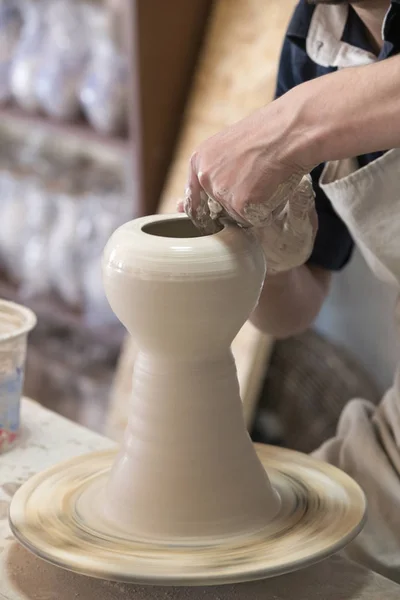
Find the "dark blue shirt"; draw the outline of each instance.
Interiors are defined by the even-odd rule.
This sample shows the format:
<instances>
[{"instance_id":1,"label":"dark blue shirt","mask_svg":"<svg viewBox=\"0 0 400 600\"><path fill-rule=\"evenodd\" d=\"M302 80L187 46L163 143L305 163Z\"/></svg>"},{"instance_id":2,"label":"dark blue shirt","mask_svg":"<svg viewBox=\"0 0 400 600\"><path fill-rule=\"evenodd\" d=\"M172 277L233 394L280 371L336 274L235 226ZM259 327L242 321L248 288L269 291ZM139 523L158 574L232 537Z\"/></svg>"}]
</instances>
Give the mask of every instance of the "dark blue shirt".
<instances>
[{"instance_id":1,"label":"dark blue shirt","mask_svg":"<svg viewBox=\"0 0 400 600\"><path fill-rule=\"evenodd\" d=\"M338 66L322 66L307 54L307 38L313 17L317 17L314 10L334 10L308 4L306 0L300 0L291 19L284 41L280 60L276 92L277 98L297 85L337 70ZM311 172L316 198L316 206L319 222L319 226L313 251L309 262L332 271L341 269L351 257L353 242L345 224L335 212L329 200L319 186L319 179L324 166L322 163ZM378 58L380 60L387 58L400 52L400 0L392 0L390 9L385 18L383 29L384 44ZM373 49L368 37L365 26L351 6L340 6L337 10L348 10L340 41L373 54ZM376 159L383 153L377 152L357 157L361 167ZM328 41L322 38L316 44L325 45Z\"/></svg>"}]
</instances>

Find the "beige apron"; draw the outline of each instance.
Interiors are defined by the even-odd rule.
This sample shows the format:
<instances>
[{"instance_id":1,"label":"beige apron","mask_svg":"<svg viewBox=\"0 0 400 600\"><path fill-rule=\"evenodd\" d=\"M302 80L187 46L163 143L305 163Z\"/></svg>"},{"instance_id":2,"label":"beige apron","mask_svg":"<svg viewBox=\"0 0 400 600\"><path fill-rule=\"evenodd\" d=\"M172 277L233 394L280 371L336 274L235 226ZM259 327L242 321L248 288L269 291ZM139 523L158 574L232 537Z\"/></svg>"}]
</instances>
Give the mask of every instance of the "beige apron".
<instances>
[{"instance_id":1,"label":"beige apron","mask_svg":"<svg viewBox=\"0 0 400 600\"><path fill-rule=\"evenodd\" d=\"M400 583L400 369L398 369L393 386L385 395L377 408L363 399L355 399L349 402L342 414L336 437L324 444L314 455L338 466L355 478L363 488L368 498L368 518L364 531L347 549L347 556ZM371 269L379 279L400 289L400 148L390 151L365 167L358 169L356 161L352 159L327 164L321 176L320 184L336 211L345 223Z\"/></svg>"}]
</instances>

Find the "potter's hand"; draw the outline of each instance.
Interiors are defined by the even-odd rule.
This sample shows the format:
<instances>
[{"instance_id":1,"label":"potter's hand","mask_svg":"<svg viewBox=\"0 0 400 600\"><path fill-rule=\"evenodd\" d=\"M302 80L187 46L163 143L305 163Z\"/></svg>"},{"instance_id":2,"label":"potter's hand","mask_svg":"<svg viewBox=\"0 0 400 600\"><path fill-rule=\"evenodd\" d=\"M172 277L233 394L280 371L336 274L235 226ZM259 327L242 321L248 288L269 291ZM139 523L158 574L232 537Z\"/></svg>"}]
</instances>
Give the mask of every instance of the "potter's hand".
<instances>
[{"instance_id":1,"label":"potter's hand","mask_svg":"<svg viewBox=\"0 0 400 600\"><path fill-rule=\"evenodd\" d=\"M312 251L317 225L317 219L314 206L314 195L310 178L307 174L309 168L291 156L285 149L290 143L286 133L287 124L276 109L276 102L207 140L200 145L191 157L188 182L185 198L178 206L178 210L185 211L203 233L212 233L218 230L220 218L229 218L246 227L253 227L261 241L266 256L268 273L288 270L305 263ZM265 122L273 123L266 128Z\"/></svg>"},{"instance_id":2,"label":"potter's hand","mask_svg":"<svg viewBox=\"0 0 400 600\"><path fill-rule=\"evenodd\" d=\"M400 147L400 113L398 100L400 92L400 56L396 55L384 61L338 71L312 80L295 87L280 98L243 120L201 144L191 159L185 211L206 232L215 225L213 218L226 214L243 225L252 225L262 232L267 259L274 270L285 270L304 261L310 252L316 228L316 218L312 204L310 186L303 180L300 191L298 187L303 176L318 164L387 149Z\"/></svg>"}]
</instances>

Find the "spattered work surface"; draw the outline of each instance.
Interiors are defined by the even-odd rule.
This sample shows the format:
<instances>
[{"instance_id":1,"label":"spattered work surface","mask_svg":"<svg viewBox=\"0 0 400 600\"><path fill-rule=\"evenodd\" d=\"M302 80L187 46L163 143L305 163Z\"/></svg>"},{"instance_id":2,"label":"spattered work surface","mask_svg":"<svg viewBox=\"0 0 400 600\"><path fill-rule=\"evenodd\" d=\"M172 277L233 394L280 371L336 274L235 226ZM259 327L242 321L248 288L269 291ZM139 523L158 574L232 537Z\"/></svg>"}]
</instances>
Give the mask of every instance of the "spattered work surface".
<instances>
[{"instance_id":1,"label":"spattered work surface","mask_svg":"<svg viewBox=\"0 0 400 600\"><path fill-rule=\"evenodd\" d=\"M13 540L7 522L8 505L14 492L31 475L62 460L87 452L109 448L113 445L110 441L62 418L30 401L24 399L22 415L23 432L19 445L8 453L0 456L0 598L8 600L100 600L284 600L375 600L379 599L394 600L400 598L400 586L338 557L331 558L316 566L299 572L273 579L245 584L216 587L186 588L171 588L135 586L96 580L68 572L48 564L26 551Z\"/></svg>"}]
</instances>

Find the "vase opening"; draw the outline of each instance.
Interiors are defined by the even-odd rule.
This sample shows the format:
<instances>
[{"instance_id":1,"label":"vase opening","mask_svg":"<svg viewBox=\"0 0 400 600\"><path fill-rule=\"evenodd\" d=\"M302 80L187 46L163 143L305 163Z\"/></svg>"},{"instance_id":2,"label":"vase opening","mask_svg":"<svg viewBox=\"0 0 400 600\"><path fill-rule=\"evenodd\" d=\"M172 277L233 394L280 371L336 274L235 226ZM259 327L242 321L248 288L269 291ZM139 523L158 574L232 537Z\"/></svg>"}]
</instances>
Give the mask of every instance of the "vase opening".
<instances>
[{"instance_id":1,"label":"vase opening","mask_svg":"<svg viewBox=\"0 0 400 600\"><path fill-rule=\"evenodd\" d=\"M142 226L142 231L147 234L160 237L180 239L191 238L204 237L204 234L201 233L189 218L174 218L169 220L161 220L148 223Z\"/></svg>"}]
</instances>

